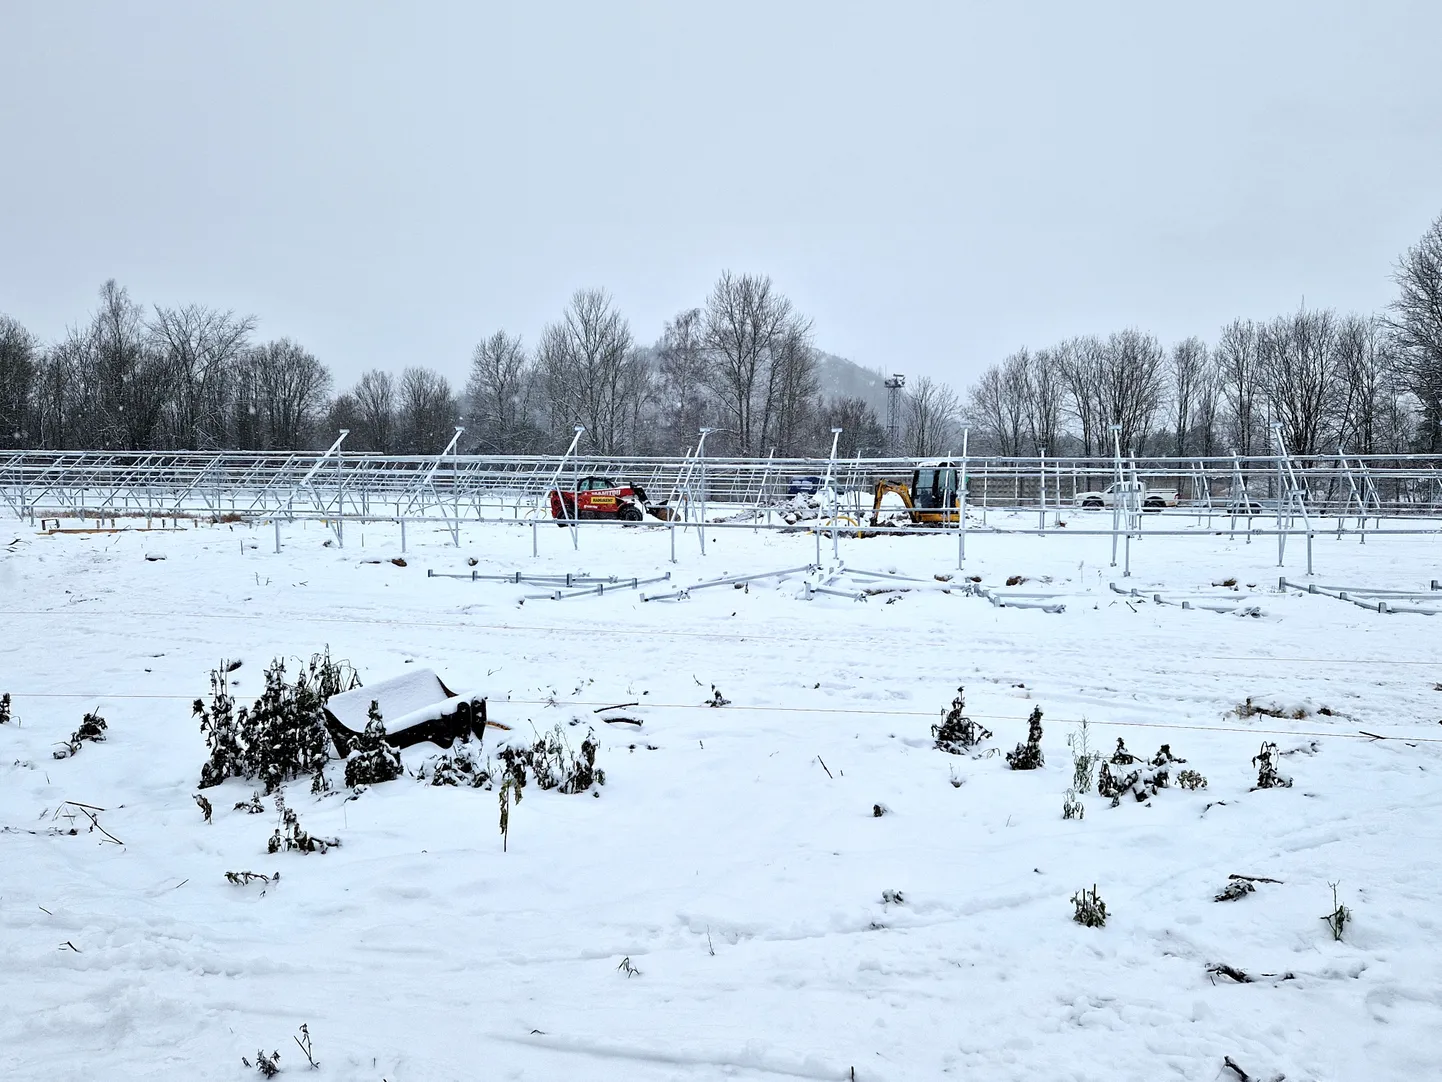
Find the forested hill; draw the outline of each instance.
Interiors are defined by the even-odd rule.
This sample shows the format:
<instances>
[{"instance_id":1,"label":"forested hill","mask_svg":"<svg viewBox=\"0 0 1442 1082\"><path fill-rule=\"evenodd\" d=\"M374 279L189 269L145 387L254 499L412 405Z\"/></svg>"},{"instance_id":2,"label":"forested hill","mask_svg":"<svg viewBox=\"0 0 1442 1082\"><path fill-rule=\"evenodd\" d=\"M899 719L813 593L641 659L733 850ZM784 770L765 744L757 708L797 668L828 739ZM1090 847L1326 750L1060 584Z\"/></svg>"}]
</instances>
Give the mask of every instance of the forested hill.
<instances>
[{"instance_id":1,"label":"forested hill","mask_svg":"<svg viewBox=\"0 0 1442 1082\"><path fill-rule=\"evenodd\" d=\"M886 376L880 369L867 368L845 358L818 350L817 357L817 373L821 396L828 400L838 400L842 398L861 398L877 412L878 416L884 417L886 412L886 390L883 384Z\"/></svg>"}]
</instances>

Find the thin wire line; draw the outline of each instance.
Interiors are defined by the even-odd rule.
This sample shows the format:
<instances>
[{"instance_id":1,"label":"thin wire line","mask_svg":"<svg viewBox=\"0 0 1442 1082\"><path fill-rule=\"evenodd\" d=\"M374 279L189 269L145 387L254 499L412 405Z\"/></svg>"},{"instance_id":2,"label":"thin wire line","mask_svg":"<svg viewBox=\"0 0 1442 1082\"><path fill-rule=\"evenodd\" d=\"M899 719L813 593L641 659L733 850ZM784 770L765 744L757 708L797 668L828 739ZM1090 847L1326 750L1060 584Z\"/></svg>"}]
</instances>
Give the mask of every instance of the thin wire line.
<instances>
[{"instance_id":1,"label":"thin wire line","mask_svg":"<svg viewBox=\"0 0 1442 1082\"><path fill-rule=\"evenodd\" d=\"M1051 717L1053 723L1080 724L1084 721L1102 727L1110 726L1212 732L1233 732L1266 735L1372 740L1378 738L1368 734L1292 729L1282 730L1245 726L1231 726L1113 720L1093 721L1089 719ZM791 707L758 705L744 706L732 704L735 710L771 713L813 713L881 717L927 718L940 716L941 711L879 710L838 707ZM110 695L86 693L11 692L15 698L194 700L194 696L166 694L123 693ZM611 703L581 700L507 698L492 700L496 705L507 704L555 707L591 707L616 706ZM715 709L707 703L646 703L637 705L652 709L677 710ZM1378 734L1384 739L1417 742L1442 743L1442 737ZM1005 715L970 714L975 719L1021 723L1028 721L1028 717Z\"/></svg>"}]
</instances>

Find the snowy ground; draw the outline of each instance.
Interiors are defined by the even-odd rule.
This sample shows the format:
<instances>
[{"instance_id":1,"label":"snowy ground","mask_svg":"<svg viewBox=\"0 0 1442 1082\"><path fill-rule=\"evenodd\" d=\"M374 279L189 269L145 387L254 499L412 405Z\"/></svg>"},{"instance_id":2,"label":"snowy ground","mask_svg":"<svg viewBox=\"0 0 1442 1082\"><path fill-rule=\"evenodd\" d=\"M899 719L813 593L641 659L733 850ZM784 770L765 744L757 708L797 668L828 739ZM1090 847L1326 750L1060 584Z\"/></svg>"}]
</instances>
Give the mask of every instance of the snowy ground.
<instances>
[{"instance_id":1,"label":"snowy ground","mask_svg":"<svg viewBox=\"0 0 1442 1082\"><path fill-rule=\"evenodd\" d=\"M1442 742L1436 616L1374 613L1327 597L1277 592L1277 576L1304 577L1299 541L1279 573L1274 540L1154 537L1134 544L1132 579L1121 580L1105 537L971 535L965 572L989 587L1063 595L1064 613L996 606L931 579L956 570L956 544L945 537L842 540L848 566L929 580L906 593L803 599L802 576L697 592L687 601L642 603L637 593L519 604L536 587L427 577L427 571L673 575L677 585L810 563L815 541L802 534L715 533L703 558L685 533L671 565L666 530L638 529L541 530L536 559L529 527L468 526L457 550L446 533L410 527L408 566L363 562L400 554L394 526L348 527L343 551L320 524L286 526L279 555L269 527L209 526L174 532L52 535L0 521L0 691L12 691L17 721L0 727L0 1071L8 1080L243 1079L257 1046L280 1050L283 1077L308 1074L291 1035L308 1023L323 1079L850 1079L1235 1079L1227 1055L1255 1079L1432 1079L1442 1053ZM210 792L216 822L206 825L192 799L205 749L189 708L221 658L242 658L237 696L249 700L270 657L311 654L325 644L375 682L421 664L490 696L491 716L521 736L573 721L596 728L608 781L597 798L528 791L502 853L495 793L394 781L348 801L295 782L289 798L307 829L345 842L327 855L266 854L275 818L230 810L252 787L233 780ZM1067 738L1085 716L1095 748L1170 746L1211 783L1115 808L1091 793L1081 822L1060 818L1071 771ZM1435 537L1317 540L1318 583L1425 590L1440 571ZM977 758L935 751L928 732L961 683L972 715L996 732ZM1035 704L1045 710L1044 769L1013 773L1003 762ZM109 720L108 740L59 762L50 753L92 708ZM1293 788L1250 792L1262 741L1278 741ZM1070 896L1095 882L1111 913L1101 930L1073 924ZM1232 873L1280 879L1233 903L1212 902ZM100 807L107 838L56 811L66 799ZM1331 881L1355 918L1337 943L1320 917L1332 908ZM1204 602L1249 594L1231 613L1153 603L1152 593ZM643 729L599 723L596 707L633 701ZM229 871L283 872L269 891L227 884ZM1236 716L1247 697L1305 717ZM1213 962L1258 976L1247 985L1207 976ZM731 705L702 707L715 685ZM434 749L407 750L411 768Z\"/></svg>"}]
</instances>

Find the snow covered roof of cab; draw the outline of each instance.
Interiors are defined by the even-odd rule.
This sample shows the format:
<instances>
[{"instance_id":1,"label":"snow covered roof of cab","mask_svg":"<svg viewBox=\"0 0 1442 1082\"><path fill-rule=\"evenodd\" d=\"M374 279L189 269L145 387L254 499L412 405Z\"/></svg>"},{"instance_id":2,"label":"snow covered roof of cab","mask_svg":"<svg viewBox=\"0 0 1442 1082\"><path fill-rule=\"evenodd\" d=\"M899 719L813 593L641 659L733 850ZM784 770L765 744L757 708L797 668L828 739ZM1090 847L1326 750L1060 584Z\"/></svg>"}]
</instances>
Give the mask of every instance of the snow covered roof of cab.
<instances>
[{"instance_id":1,"label":"snow covered roof of cab","mask_svg":"<svg viewBox=\"0 0 1442 1082\"><path fill-rule=\"evenodd\" d=\"M419 668L390 679L364 686L332 696L325 705L326 710L345 727L355 732L363 731L367 722L370 703L375 700L389 729L403 717L426 709L450 699L455 695L431 669Z\"/></svg>"}]
</instances>

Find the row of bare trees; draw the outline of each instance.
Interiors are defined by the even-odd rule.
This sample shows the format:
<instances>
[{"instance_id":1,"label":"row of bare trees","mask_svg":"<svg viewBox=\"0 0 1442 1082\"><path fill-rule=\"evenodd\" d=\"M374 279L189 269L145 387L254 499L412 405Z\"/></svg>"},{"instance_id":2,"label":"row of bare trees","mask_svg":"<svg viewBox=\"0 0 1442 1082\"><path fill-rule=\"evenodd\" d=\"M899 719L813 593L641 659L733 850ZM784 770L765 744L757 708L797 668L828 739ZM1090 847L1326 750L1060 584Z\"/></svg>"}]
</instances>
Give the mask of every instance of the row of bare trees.
<instances>
[{"instance_id":1,"label":"row of bare trees","mask_svg":"<svg viewBox=\"0 0 1442 1082\"><path fill-rule=\"evenodd\" d=\"M276 369L306 355L285 340L252 347L253 320L196 306L156 307L149 316L112 280L100 290L100 305L87 322L71 329L48 350L12 319L0 316L0 442L12 446L33 443L43 446L139 449L160 446L188 448L210 445L235 425L248 402L289 410L293 406L280 387L292 378ZM277 418L272 411L245 418L251 429Z\"/></svg>"},{"instance_id":2,"label":"row of bare trees","mask_svg":"<svg viewBox=\"0 0 1442 1082\"><path fill-rule=\"evenodd\" d=\"M332 374L314 355L290 339L255 340L256 319L197 305L143 309L113 280L101 287L98 310L47 348L14 319L0 315L0 447L137 450L200 449L294 450L312 448L340 426L356 429L358 448L399 452L432 452L448 438L458 413L455 398L445 378L426 368L408 368L397 382L388 372L368 372L355 389L332 398Z\"/></svg>"},{"instance_id":3,"label":"row of bare trees","mask_svg":"<svg viewBox=\"0 0 1442 1082\"><path fill-rule=\"evenodd\" d=\"M1223 328L1213 346L1194 336L1164 348L1155 336L1131 328L1105 337L1083 335L1042 350L1021 349L987 370L971 389L964 417L977 435L979 448L1000 455L1109 454L1115 429L1121 450L1156 455L1268 454L1273 448L1269 426L1277 424L1288 449L1295 453L1398 453L1426 443L1419 400L1408 380L1394 337L1380 318L1306 309L1268 321L1236 320Z\"/></svg>"},{"instance_id":4,"label":"row of bare trees","mask_svg":"<svg viewBox=\"0 0 1442 1082\"><path fill-rule=\"evenodd\" d=\"M1159 455L1268 454L1274 449L1270 426L1277 425L1288 450L1296 454L1442 452L1442 221L1440 217L1420 242L1402 257L1393 274L1401 295L1384 315L1361 315L1309 308L1263 321L1238 319L1223 327L1213 345L1193 336L1164 348L1155 336L1131 328L1108 336L1079 336L1042 350L1020 349L992 367L971 387L963 416L978 438L978 449L1001 455L1106 454L1112 450L1114 428L1122 451Z\"/></svg>"},{"instance_id":5,"label":"row of bare trees","mask_svg":"<svg viewBox=\"0 0 1442 1082\"><path fill-rule=\"evenodd\" d=\"M701 428L713 430L707 446L712 452L753 456L813 454L829 450L832 427L843 428L840 454L884 454L886 436L870 403L854 397L823 398L811 324L766 276L727 273L721 274L702 306L685 309L668 321L654 346L638 346L628 323L604 290L578 290L558 320L545 327L533 351L519 337L498 329L475 347L467 388L474 448L486 452L555 450L578 424L586 429L584 448L603 454L680 452L695 445Z\"/></svg>"},{"instance_id":6,"label":"row of bare trees","mask_svg":"<svg viewBox=\"0 0 1442 1082\"><path fill-rule=\"evenodd\" d=\"M1265 321L1235 320L1211 344L1193 336L1167 346L1139 329L1072 338L1044 349L1020 349L985 371L963 399L943 381L915 378L902 399L898 432L888 432L877 417L878 397L824 396L812 324L766 276L723 272L701 304L678 312L652 346L638 344L627 320L604 290L580 290L532 346L505 330L493 331L474 348L466 386L460 394L434 369L372 370L337 395L325 364L291 340L257 341L255 318L194 305L144 309L113 281L104 284L95 313L46 346L14 320L0 314L0 447L151 449L312 449L329 443L338 428L351 430L347 448L385 453L436 454L463 424L462 452L554 453L583 425L586 452L606 454L677 454L692 446L705 427L711 453L754 456L828 453L837 428L839 454L927 456L954 452L967 425L975 453L1106 455L1117 432L1122 450L1178 456L1268 453L1274 422L1293 453L1442 451L1442 224L1441 217L1394 268L1399 297L1382 316L1306 309Z\"/></svg>"},{"instance_id":7,"label":"row of bare trees","mask_svg":"<svg viewBox=\"0 0 1442 1082\"><path fill-rule=\"evenodd\" d=\"M331 374L317 358L291 340L256 341L256 319L195 305L144 309L113 281L102 287L99 307L87 321L47 348L13 320L0 316L0 446L115 449L312 449L329 443L339 429L349 430L348 450L435 455L463 425L462 451L490 453L550 453L566 446L576 425L585 427L584 450L599 454L678 453L695 444L700 427L711 428L713 453L796 455L829 451L832 428L842 428L842 454L884 454L888 441L871 402L855 397L822 397L811 324L767 277L725 272L701 306L680 312L651 347L638 344L627 320L604 290L579 290L533 346L500 329L475 346L466 388L458 395L440 373L424 367L367 370L353 386L334 395ZM943 443L939 412L952 419L955 399L922 382L917 438L924 444Z\"/></svg>"},{"instance_id":8,"label":"row of bare trees","mask_svg":"<svg viewBox=\"0 0 1442 1082\"><path fill-rule=\"evenodd\" d=\"M254 342L255 319L194 305L155 308L148 314L111 280L100 290L100 305L90 318L47 348L12 319L0 315L0 446L120 449L233 447L262 448L297 446L310 438L312 426L326 405L331 376L315 357L288 339Z\"/></svg>"},{"instance_id":9,"label":"row of bare trees","mask_svg":"<svg viewBox=\"0 0 1442 1082\"><path fill-rule=\"evenodd\" d=\"M412 366L405 368L398 379L387 370L372 369L362 375L355 387L336 396L325 413L319 443L343 428L349 431L346 449L392 454L436 454L448 445L459 422L459 405L449 382L443 375L424 367Z\"/></svg>"}]
</instances>

